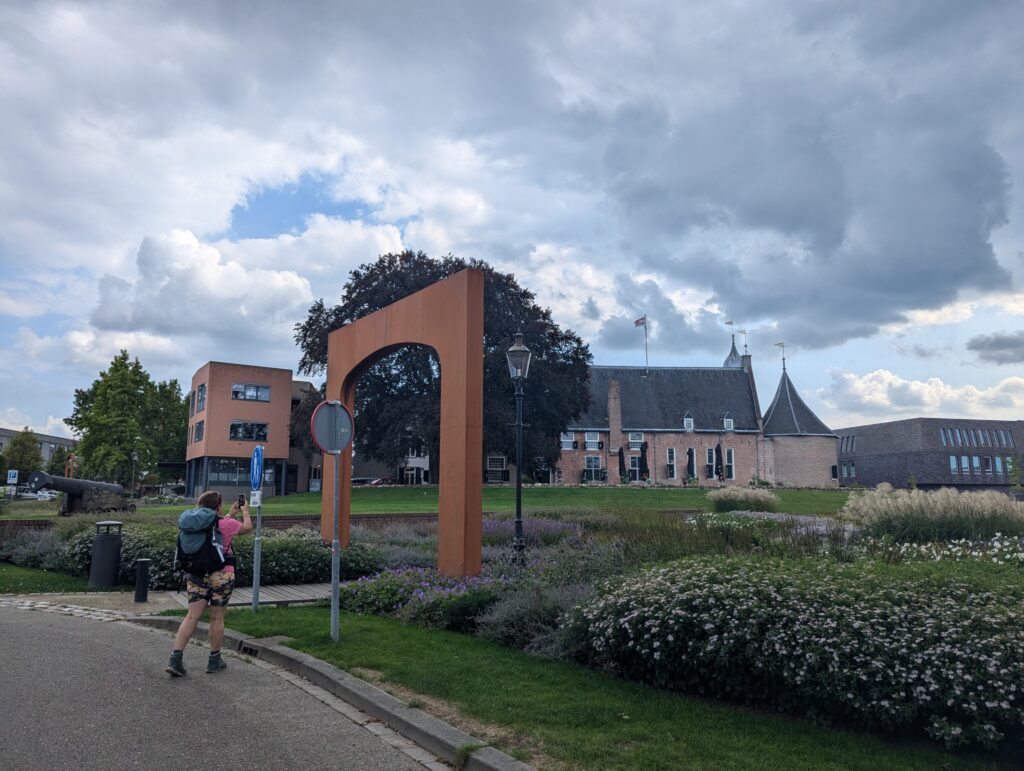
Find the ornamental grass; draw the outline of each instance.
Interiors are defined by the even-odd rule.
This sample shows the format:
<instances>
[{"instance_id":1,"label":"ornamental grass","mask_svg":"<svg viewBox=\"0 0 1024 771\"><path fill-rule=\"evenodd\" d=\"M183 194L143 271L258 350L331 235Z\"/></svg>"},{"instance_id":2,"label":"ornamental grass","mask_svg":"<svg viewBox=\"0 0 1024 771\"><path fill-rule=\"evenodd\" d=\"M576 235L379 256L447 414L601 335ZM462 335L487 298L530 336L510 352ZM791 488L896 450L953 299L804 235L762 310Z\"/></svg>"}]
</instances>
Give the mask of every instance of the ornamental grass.
<instances>
[{"instance_id":1,"label":"ornamental grass","mask_svg":"<svg viewBox=\"0 0 1024 771\"><path fill-rule=\"evenodd\" d=\"M727 487L707 492L707 498L714 512L725 512L743 510L747 510L767 512L778 512L781 507L781 501L778 496L768 490L756 488Z\"/></svg>"},{"instance_id":2,"label":"ornamental grass","mask_svg":"<svg viewBox=\"0 0 1024 771\"><path fill-rule=\"evenodd\" d=\"M865 535L878 538L887 537L899 543L924 543L962 539L979 540L992 538L999 534L1006 536L1024 536L1024 505L1003 493L994 491L962 492L952 488L925 491L920 489L898 490L886 483L873 489L851 493L841 512L842 517L859 525Z\"/></svg>"}]
</instances>

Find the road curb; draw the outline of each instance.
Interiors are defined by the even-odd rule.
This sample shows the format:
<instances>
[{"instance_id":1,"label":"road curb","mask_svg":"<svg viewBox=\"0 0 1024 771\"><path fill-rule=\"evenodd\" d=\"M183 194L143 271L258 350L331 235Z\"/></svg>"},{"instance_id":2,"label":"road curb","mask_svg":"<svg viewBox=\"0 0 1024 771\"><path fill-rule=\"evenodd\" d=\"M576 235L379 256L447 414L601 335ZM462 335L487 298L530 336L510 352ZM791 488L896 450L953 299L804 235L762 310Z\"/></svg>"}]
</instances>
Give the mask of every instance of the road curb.
<instances>
[{"instance_id":1,"label":"road curb","mask_svg":"<svg viewBox=\"0 0 1024 771\"><path fill-rule=\"evenodd\" d=\"M225 627L224 648L276 665L304 678L375 718L415 743L451 764L462 761L465 771L530 771L533 767L521 762L481 740L419 709L411 707L390 694L322 660L279 644L271 639L263 640ZM173 632L177 631L182 618L167 616L134 616L124 619L129 622ZM194 637L203 640L208 640L208 624L199 622ZM463 754L467 747L476 747L466 760Z\"/></svg>"}]
</instances>

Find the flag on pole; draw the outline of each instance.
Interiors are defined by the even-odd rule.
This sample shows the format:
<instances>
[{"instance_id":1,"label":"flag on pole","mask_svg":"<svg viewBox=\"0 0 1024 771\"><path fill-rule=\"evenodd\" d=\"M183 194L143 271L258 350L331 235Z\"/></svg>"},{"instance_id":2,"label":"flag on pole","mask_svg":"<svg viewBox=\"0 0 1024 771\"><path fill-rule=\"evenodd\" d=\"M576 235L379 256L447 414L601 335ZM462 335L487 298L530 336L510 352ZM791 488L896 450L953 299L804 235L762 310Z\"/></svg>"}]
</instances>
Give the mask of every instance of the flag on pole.
<instances>
[{"instance_id":1,"label":"flag on pole","mask_svg":"<svg viewBox=\"0 0 1024 771\"><path fill-rule=\"evenodd\" d=\"M645 315L635 320L634 323L635 327L646 327L646 313Z\"/></svg>"}]
</instances>

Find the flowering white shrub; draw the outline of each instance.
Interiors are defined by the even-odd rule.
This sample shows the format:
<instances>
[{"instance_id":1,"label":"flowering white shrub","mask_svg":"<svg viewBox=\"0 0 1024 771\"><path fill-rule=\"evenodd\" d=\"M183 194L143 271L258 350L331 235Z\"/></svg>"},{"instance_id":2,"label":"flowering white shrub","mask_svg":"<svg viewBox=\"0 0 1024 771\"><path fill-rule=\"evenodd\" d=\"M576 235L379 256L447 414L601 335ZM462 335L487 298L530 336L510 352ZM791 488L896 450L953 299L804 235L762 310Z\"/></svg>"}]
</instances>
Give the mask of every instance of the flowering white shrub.
<instances>
[{"instance_id":1,"label":"flowering white shrub","mask_svg":"<svg viewBox=\"0 0 1024 771\"><path fill-rule=\"evenodd\" d=\"M865 553L879 553L888 562L898 562L904 560L949 561L981 560L1003 565L1015 565L1024 569L1024 538L1016 537L1007 537L997 533L995 537L988 540L976 541L962 539L946 542L920 544L914 543L886 544L876 539L866 540L862 547Z\"/></svg>"},{"instance_id":2,"label":"flowering white shrub","mask_svg":"<svg viewBox=\"0 0 1024 771\"><path fill-rule=\"evenodd\" d=\"M769 490L753 488L728 487L708 492L707 497L715 512L722 512L738 510L748 510L772 512L778 511L781 505L779 497Z\"/></svg>"},{"instance_id":3,"label":"flowering white shrub","mask_svg":"<svg viewBox=\"0 0 1024 771\"><path fill-rule=\"evenodd\" d=\"M919 728L950 746L975 743L990 747L1024 728L1024 618L1018 598L998 596L954 583L942 591L872 579L855 570L830 570L822 565L776 561L745 561L705 558L645 571L601 588L598 597L568 613L563 630L582 642L582 657L593 665L661 687L704 694L891 729Z\"/></svg>"}]
</instances>

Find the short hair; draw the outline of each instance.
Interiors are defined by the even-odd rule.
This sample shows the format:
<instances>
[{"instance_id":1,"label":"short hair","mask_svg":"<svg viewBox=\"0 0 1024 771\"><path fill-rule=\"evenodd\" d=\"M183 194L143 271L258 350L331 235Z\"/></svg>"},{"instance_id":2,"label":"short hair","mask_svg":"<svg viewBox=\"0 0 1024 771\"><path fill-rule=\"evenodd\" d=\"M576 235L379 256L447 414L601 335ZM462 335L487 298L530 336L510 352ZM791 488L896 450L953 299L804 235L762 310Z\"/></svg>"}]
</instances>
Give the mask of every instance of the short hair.
<instances>
[{"instance_id":1,"label":"short hair","mask_svg":"<svg viewBox=\"0 0 1024 771\"><path fill-rule=\"evenodd\" d=\"M199 498L197 502L199 506L215 510L222 505L223 500L221 494L215 490L210 490L203 493Z\"/></svg>"}]
</instances>

